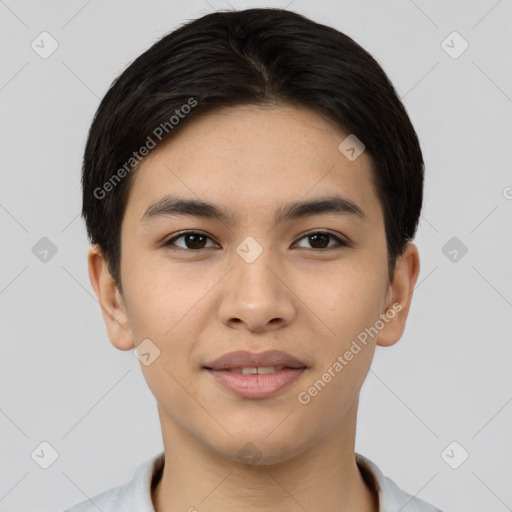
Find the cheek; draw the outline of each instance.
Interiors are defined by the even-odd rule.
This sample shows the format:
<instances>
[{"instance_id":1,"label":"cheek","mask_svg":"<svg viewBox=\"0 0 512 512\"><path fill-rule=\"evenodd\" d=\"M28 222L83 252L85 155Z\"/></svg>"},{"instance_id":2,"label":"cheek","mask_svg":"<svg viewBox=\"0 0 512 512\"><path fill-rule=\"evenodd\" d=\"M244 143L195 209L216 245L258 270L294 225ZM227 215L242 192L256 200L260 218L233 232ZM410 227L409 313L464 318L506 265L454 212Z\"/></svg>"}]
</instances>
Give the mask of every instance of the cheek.
<instances>
[{"instance_id":1,"label":"cheek","mask_svg":"<svg viewBox=\"0 0 512 512\"><path fill-rule=\"evenodd\" d=\"M157 398L164 400L176 392L176 396L184 391L176 383L187 381L190 370L190 358L204 325L207 301L203 300L215 282L212 276L199 278L196 272L178 270L167 263L154 262L131 266L125 287L126 299L131 327L138 343L148 339L155 345L158 356L150 366L141 365L145 379Z\"/></svg>"},{"instance_id":2,"label":"cheek","mask_svg":"<svg viewBox=\"0 0 512 512\"><path fill-rule=\"evenodd\" d=\"M317 322L323 334L315 337L315 346L319 355L318 363L307 382L307 386L300 390L304 393L299 403L322 412L325 421L335 423L340 419L358 394L371 365L376 344L375 331L371 330L383 311L387 276L379 266L378 261L361 258L352 260L353 264L341 266L337 270L316 283L314 287L310 286L305 302L313 305L313 310L321 321Z\"/></svg>"},{"instance_id":3,"label":"cheek","mask_svg":"<svg viewBox=\"0 0 512 512\"><path fill-rule=\"evenodd\" d=\"M127 299L128 312L133 330L144 337L152 337L164 343L172 336L176 326L183 328L182 321L194 307L200 298L206 294L209 288L208 280L202 279L189 275L181 269L172 268L168 263L154 260L126 266L126 276L123 285Z\"/></svg>"},{"instance_id":4,"label":"cheek","mask_svg":"<svg viewBox=\"0 0 512 512\"><path fill-rule=\"evenodd\" d=\"M299 390L298 401L311 416L311 421L318 424L319 428L328 430L342 419L347 410L358 396L361 388L370 368L375 350L375 340L364 330L376 320L369 321L371 314L363 307L352 305L348 310L339 315L336 322L332 318L331 323L334 334L316 338L317 350L322 356L306 380L304 386Z\"/></svg>"},{"instance_id":5,"label":"cheek","mask_svg":"<svg viewBox=\"0 0 512 512\"><path fill-rule=\"evenodd\" d=\"M381 312L384 305L386 286L386 276L381 269L376 266L375 262L365 261L362 257L354 258L352 262L347 261L325 274L316 274L314 278L303 276L301 287L303 292L299 294L305 303L311 310L325 333L324 339L328 345L340 350L345 346L364 329L373 324Z\"/></svg>"}]
</instances>

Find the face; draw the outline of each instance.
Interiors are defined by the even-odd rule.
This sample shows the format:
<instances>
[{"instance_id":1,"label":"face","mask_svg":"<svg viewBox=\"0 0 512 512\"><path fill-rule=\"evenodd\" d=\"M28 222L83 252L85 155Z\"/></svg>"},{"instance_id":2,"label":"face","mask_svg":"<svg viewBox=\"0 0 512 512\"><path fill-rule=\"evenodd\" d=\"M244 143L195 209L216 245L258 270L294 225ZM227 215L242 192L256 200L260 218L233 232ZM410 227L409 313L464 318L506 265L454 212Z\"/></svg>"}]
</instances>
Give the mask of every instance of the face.
<instances>
[{"instance_id":1,"label":"face","mask_svg":"<svg viewBox=\"0 0 512 512\"><path fill-rule=\"evenodd\" d=\"M402 272L399 264L395 284L388 279L386 242L382 209L373 186L370 157L365 152L351 161L337 147L348 136L310 109L291 107L262 108L246 106L223 109L193 120L164 145L152 151L134 175L121 230L121 279L124 291L107 322L111 341L122 350L144 342L147 363L140 365L148 385L157 400L163 428L179 431L202 446L228 458L238 458L241 449L258 450L260 461L285 460L314 445L344 424L369 370L376 343L391 344L401 336L415 269ZM301 364L266 375L250 375L210 369L214 360L239 349L256 355L273 349L285 352ZM165 198L200 201L214 207L190 208L184 213L177 202L165 204ZM286 208L291 204L320 202L316 208ZM115 328L112 317L116 318L125 328Z\"/></svg>"}]
</instances>

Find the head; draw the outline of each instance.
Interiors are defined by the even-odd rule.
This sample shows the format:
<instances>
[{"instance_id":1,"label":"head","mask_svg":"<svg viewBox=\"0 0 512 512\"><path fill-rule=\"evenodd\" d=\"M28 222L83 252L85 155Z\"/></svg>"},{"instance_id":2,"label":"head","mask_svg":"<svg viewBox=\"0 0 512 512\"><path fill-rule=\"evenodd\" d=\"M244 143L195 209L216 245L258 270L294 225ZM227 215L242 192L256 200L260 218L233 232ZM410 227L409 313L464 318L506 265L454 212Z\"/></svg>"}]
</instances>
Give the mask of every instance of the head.
<instances>
[{"instance_id":1,"label":"head","mask_svg":"<svg viewBox=\"0 0 512 512\"><path fill-rule=\"evenodd\" d=\"M137 58L113 83L98 108L88 136L83 165L83 214L90 239L89 266L91 281L100 301L110 340L119 349L128 350L148 339L158 355L150 365L141 366L164 421L224 455L232 456L250 440L270 456L284 459L324 438L354 406L377 345L389 346L401 338L419 268L418 253L413 243L422 204L423 162L417 135L389 79L374 58L348 36L295 13L279 9L250 9L243 11L212 13L189 23L168 34ZM243 399L218 386L206 369L208 362L225 353L242 349L258 353L272 348L287 352L302 360L307 369L296 383L269 399ZM285 407L296 407L299 413L290 418L276 436L266 437ZM341 369L334 363L349 350L353 355ZM208 415L197 404L212 404ZM318 379L317 392L306 392Z\"/></svg>"}]
</instances>

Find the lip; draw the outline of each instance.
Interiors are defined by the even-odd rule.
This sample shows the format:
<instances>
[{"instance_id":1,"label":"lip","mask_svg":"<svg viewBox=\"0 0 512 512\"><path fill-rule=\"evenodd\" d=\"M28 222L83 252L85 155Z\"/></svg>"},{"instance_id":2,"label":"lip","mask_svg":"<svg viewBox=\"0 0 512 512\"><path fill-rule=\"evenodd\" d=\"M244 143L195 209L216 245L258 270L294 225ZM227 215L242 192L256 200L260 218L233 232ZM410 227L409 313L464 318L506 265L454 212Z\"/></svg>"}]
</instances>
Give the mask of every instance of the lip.
<instances>
[{"instance_id":1,"label":"lip","mask_svg":"<svg viewBox=\"0 0 512 512\"><path fill-rule=\"evenodd\" d=\"M226 354L208 363L204 367L213 378L226 389L239 396L252 399L266 398L275 395L280 391L288 387L298 379L308 368L303 362L288 353L277 350L272 350L260 353L253 353L246 351L237 351ZM281 370L266 374L243 374L230 371L230 369L249 367L270 367L284 366Z\"/></svg>"},{"instance_id":2,"label":"lip","mask_svg":"<svg viewBox=\"0 0 512 512\"><path fill-rule=\"evenodd\" d=\"M304 368L285 368L268 374L251 374L247 375L239 373L235 373L228 370L215 370L207 369L208 373L219 383L225 388L237 395L245 398L254 399L260 399L270 397L276 394L296 381L307 370Z\"/></svg>"},{"instance_id":3,"label":"lip","mask_svg":"<svg viewBox=\"0 0 512 512\"><path fill-rule=\"evenodd\" d=\"M224 370L247 367L258 367L281 366L294 369L307 368L306 364L295 357L285 352L278 350L271 350L259 353L254 353L244 350L240 350L225 354L214 360L205 364L204 367L210 370Z\"/></svg>"}]
</instances>

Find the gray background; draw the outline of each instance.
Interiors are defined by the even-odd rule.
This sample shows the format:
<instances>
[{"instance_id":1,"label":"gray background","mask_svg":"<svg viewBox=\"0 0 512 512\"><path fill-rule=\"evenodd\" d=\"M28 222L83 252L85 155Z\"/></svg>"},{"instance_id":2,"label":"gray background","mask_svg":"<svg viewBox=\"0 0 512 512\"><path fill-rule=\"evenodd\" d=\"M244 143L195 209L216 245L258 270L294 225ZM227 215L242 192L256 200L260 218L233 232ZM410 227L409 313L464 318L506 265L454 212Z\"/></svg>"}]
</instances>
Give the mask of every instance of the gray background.
<instances>
[{"instance_id":1,"label":"gray background","mask_svg":"<svg viewBox=\"0 0 512 512\"><path fill-rule=\"evenodd\" d=\"M393 81L419 134L426 163L425 205L416 241L421 253L421 270L405 335L395 347L379 348L362 392L356 450L372 460L402 488L448 511L512 511L512 488L510 480L512 401L510 366L512 351L512 241L512 159L510 149L512 137L512 0L428 1L414 0L366 1L292 0L289 8L347 33L374 55ZM137 56L161 36L187 20L230 5L220 0L168 1L0 1L0 133L1 137L0 190L1 267L0 274L0 511L58 511L130 479L139 464L163 448L155 403L132 352L118 352L110 343L86 270L87 239L81 218L80 167L86 135L97 106L114 78ZM42 469L30 455L45 441L55 448L59 458L47 469ZM30 45L46 30L60 45L53 54L44 60ZM267 6L286 7L286 2L233 1L235 7ZM58 252L44 255L45 237L52 241ZM470 46L459 56L464 41L449 34L456 30ZM456 469L461 460L465 449L470 457ZM461 242L469 249L463 256Z\"/></svg>"}]
</instances>

